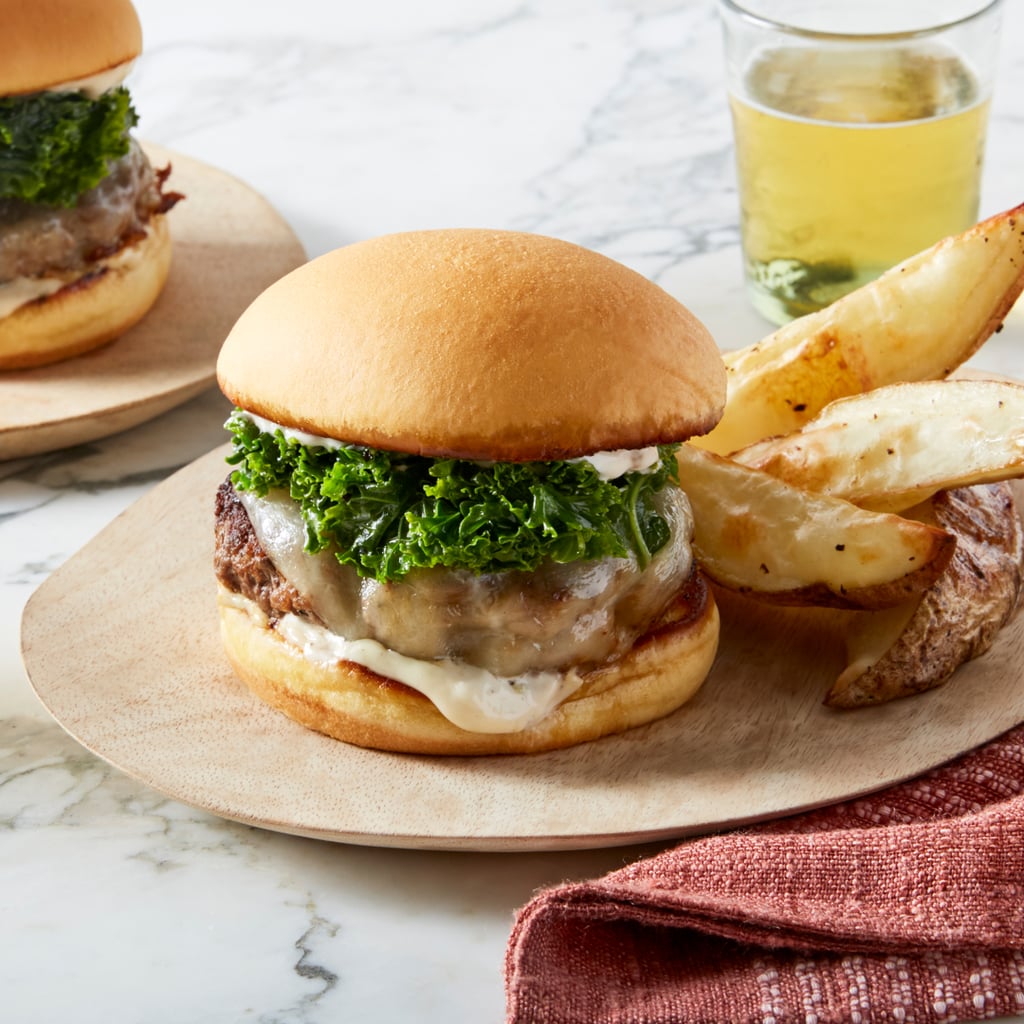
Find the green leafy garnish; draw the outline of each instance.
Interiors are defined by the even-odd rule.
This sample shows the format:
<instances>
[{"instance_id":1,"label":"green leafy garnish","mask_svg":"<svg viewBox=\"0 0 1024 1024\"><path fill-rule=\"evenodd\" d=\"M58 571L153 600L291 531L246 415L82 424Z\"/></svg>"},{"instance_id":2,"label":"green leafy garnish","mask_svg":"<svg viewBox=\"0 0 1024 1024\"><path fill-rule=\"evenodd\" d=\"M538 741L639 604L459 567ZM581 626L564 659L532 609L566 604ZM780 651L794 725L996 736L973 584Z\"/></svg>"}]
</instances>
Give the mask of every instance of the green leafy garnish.
<instances>
[{"instance_id":1,"label":"green leafy garnish","mask_svg":"<svg viewBox=\"0 0 1024 1024\"><path fill-rule=\"evenodd\" d=\"M127 88L119 87L92 100L82 93L43 92L0 99L0 197L13 198L54 206L73 207L79 195L98 184L107 175L110 164L127 153L130 145L129 131L138 122Z\"/></svg>"},{"instance_id":2,"label":"green leafy garnish","mask_svg":"<svg viewBox=\"0 0 1024 1024\"><path fill-rule=\"evenodd\" d=\"M399 579L415 568L444 567L486 572L535 569L545 561L566 562L634 555L642 567L669 539L670 527L654 507L653 496L670 482L677 482L676 445L660 446L661 464L650 473L631 472L611 481L603 480L591 464L579 460L543 462L482 464L461 459L434 459L355 446L330 449L286 439L281 431L264 433L249 417L237 410L226 424L235 442L227 462L237 467L231 475L234 488L262 496L274 489L284 489L300 505L307 529L306 550L313 554L330 548L341 563L353 565L360 575L384 582Z\"/></svg>"}]
</instances>

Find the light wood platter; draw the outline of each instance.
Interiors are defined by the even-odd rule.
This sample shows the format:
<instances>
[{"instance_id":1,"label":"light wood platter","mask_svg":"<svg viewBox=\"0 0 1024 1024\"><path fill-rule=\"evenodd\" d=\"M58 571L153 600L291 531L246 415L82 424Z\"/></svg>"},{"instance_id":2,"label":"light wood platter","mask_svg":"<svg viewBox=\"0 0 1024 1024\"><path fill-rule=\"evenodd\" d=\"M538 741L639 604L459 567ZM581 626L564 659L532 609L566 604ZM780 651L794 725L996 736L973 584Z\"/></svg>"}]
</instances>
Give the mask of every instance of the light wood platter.
<instances>
[{"instance_id":1,"label":"light wood platter","mask_svg":"<svg viewBox=\"0 0 1024 1024\"><path fill-rule=\"evenodd\" d=\"M177 153L147 143L146 151L157 168L172 163L169 187L186 195L168 214L174 248L171 270L165 290L144 319L112 344L79 357L35 369L0 372L0 460L34 454L102 438L148 420L196 395L214 382L216 358L226 333L250 301L272 282L306 260L301 243L277 212L249 186L224 172Z\"/></svg>"},{"instance_id":2,"label":"light wood platter","mask_svg":"<svg viewBox=\"0 0 1024 1024\"><path fill-rule=\"evenodd\" d=\"M355 748L306 730L254 699L230 670L219 643L212 564L214 491L225 475L224 447L201 458L148 493L42 584L26 606L22 635L25 666L39 698L66 730L94 753L161 792L229 819L288 833L367 845L444 849L503 850L577 849L652 841L749 823L871 791L950 759L1024 720L1024 616L1005 628L989 654L961 668L949 685L921 696L857 712L830 712L820 702L842 660L834 613L802 613L725 601L720 655L710 677L693 702L659 723L553 754L455 759L394 755Z\"/></svg>"}]
</instances>

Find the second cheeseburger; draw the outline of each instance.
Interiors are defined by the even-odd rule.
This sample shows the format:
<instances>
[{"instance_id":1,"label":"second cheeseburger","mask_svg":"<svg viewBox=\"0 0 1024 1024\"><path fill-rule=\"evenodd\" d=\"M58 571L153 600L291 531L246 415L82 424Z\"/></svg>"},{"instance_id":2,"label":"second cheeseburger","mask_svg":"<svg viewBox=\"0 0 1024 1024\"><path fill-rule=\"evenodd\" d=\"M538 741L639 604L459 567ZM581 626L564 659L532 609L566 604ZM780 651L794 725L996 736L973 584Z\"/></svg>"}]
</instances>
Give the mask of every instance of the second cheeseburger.
<instances>
[{"instance_id":1,"label":"second cheeseburger","mask_svg":"<svg viewBox=\"0 0 1024 1024\"><path fill-rule=\"evenodd\" d=\"M43 366L86 353L121 336L149 312L164 288L171 264L172 241L166 215L182 196L164 188L171 168L155 169L132 131L138 120L125 81L142 49L142 30L131 0L28 0L3 6L0 27L0 371Z\"/></svg>"},{"instance_id":2,"label":"second cheeseburger","mask_svg":"<svg viewBox=\"0 0 1024 1024\"><path fill-rule=\"evenodd\" d=\"M269 287L243 314L225 342L217 365L220 387L237 408L227 424L234 438L231 473L216 495L216 564L222 637L232 666L259 697L307 727L361 746L433 754L523 753L565 747L652 721L676 709L695 693L710 669L718 643L718 612L690 551L693 522L673 455L679 442L712 429L724 408L725 372L717 347L703 325L667 292L615 261L565 241L518 232L461 229L394 234L357 243L317 258Z\"/></svg>"}]
</instances>

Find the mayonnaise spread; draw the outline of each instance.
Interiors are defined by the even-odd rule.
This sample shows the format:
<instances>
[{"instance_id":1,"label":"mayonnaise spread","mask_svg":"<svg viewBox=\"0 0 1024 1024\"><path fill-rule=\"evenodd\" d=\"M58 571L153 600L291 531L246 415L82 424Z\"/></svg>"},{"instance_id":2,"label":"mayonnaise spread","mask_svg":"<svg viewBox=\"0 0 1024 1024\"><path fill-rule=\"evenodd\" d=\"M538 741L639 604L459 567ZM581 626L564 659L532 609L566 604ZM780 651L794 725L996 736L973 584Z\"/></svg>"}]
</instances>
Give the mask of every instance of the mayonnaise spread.
<instances>
[{"instance_id":1,"label":"mayonnaise spread","mask_svg":"<svg viewBox=\"0 0 1024 1024\"><path fill-rule=\"evenodd\" d=\"M410 687L428 698L445 718L463 730L481 733L510 733L526 729L543 719L582 684L579 673L537 672L514 678L502 678L481 668L450 660L425 661L400 654L371 639L348 640L294 614L286 614L273 627L279 636L311 661L328 667L343 662L354 663ZM256 603L237 593L222 592L220 600L258 619L265 618Z\"/></svg>"},{"instance_id":2,"label":"mayonnaise spread","mask_svg":"<svg viewBox=\"0 0 1024 1024\"><path fill-rule=\"evenodd\" d=\"M67 282L58 278L48 277L42 278L22 277L0 283L0 318L8 316L23 305L35 300L52 294L64 287Z\"/></svg>"},{"instance_id":3,"label":"mayonnaise spread","mask_svg":"<svg viewBox=\"0 0 1024 1024\"><path fill-rule=\"evenodd\" d=\"M76 275L36 277L21 277L0 283L0 318L8 316L24 305L35 300L52 294L86 274L90 274L102 269L114 270L118 269L127 270L136 265L142 257L139 247L135 245L127 245L111 255L97 260L85 270Z\"/></svg>"},{"instance_id":4,"label":"mayonnaise spread","mask_svg":"<svg viewBox=\"0 0 1024 1024\"><path fill-rule=\"evenodd\" d=\"M465 730L482 733L516 732L528 728L545 717L582 684L578 673L541 672L510 678L499 677L484 669L449 660L427 661L411 658L388 649L373 639L348 640L294 615L287 615L276 624L279 634L301 650L308 659L327 665L343 661L354 662L379 674L398 681L425 695L450 722Z\"/></svg>"},{"instance_id":5,"label":"mayonnaise spread","mask_svg":"<svg viewBox=\"0 0 1024 1024\"><path fill-rule=\"evenodd\" d=\"M593 466L602 480L609 481L617 478L628 472L650 473L660 465L660 454L656 445L642 449L632 450L625 449L593 453L571 461L587 461ZM250 420L262 432L270 434L280 431L286 440L292 440L310 447L320 446L330 450L335 450L345 446L345 442L313 434L277 424L270 420L249 412L242 412L241 415Z\"/></svg>"},{"instance_id":6,"label":"mayonnaise spread","mask_svg":"<svg viewBox=\"0 0 1024 1024\"><path fill-rule=\"evenodd\" d=\"M89 76L58 84L43 91L48 92L83 92L89 99L95 99L122 84L134 65L134 58L114 67Z\"/></svg>"}]
</instances>

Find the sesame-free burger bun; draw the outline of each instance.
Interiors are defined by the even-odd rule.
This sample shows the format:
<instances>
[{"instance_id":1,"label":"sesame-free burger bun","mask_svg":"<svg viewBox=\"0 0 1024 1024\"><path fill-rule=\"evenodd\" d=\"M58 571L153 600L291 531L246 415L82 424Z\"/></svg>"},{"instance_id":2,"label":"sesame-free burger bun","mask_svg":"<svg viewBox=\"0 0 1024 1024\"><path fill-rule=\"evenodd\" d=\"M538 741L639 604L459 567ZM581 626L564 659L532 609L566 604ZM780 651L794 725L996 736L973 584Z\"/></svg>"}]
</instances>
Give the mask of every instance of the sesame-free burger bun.
<instances>
[{"instance_id":1,"label":"sesame-free burger bun","mask_svg":"<svg viewBox=\"0 0 1024 1024\"><path fill-rule=\"evenodd\" d=\"M142 49L142 33L138 16L130 0L18 0L5 5L3 25L0 31L0 95L13 95L39 91L108 71L137 57Z\"/></svg>"},{"instance_id":2,"label":"sesame-free burger bun","mask_svg":"<svg viewBox=\"0 0 1024 1024\"><path fill-rule=\"evenodd\" d=\"M227 655L235 671L257 697L299 723L331 737L365 747L434 755L474 755L534 753L564 748L643 725L671 713L693 697L711 669L719 638L719 613L706 581L698 573L656 626L619 660L585 674L581 687L539 722L519 732L483 733L466 731L450 723L424 695L351 662L325 663L311 660L271 627L254 602L241 601L220 585L219 610L221 635Z\"/></svg>"},{"instance_id":3,"label":"sesame-free burger bun","mask_svg":"<svg viewBox=\"0 0 1024 1024\"><path fill-rule=\"evenodd\" d=\"M109 257L100 260L83 275L51 294L25 304L0 320L0 369L20 369L48 364L87 352L117 338L142 318L156 301L168 277L172 252L171 237L165 214L153 214L148 221L146 234Z\"/></svg>"},{"instance_id":4,"label":"sesame-free burger bun","mask_svg":"<svg viewBox=\"0 0 1024 1024\"><path fill-rule=\"evenodd\" d=\"M720 417L725 397L725 372L719 351L706 329L683 305L655 284L619 263L571 243L531 234L481 229L454 229L393 234L359 242L317 258L273 284L245 310L226 340L217 363L220 387L236 405L276 423L356 444L429 456L521 461L558 459L599 451L640 448L682 440L710 429Z\"/></svg>"}]
</instances>

